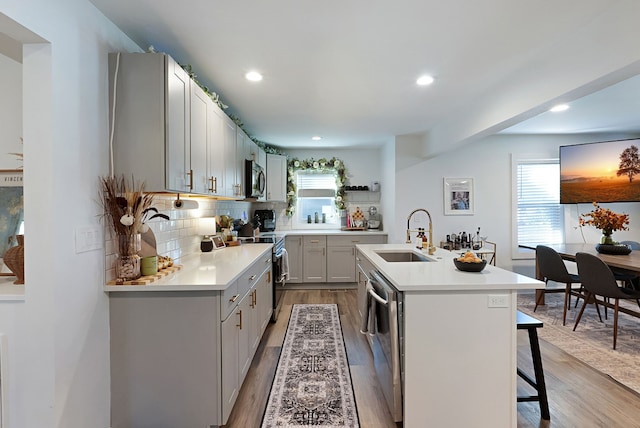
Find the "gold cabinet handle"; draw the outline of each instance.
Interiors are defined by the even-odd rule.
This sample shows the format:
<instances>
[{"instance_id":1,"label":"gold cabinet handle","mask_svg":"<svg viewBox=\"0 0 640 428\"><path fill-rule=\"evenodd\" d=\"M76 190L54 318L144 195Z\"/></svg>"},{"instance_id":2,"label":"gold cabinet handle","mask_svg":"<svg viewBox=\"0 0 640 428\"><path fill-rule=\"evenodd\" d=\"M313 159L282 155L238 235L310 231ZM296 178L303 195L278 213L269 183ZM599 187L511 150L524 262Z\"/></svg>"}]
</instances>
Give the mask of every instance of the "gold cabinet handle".
<instances>
[{"instance_id":1,"label":"gold cabinet handle","mask_svg":"<svg viewBox=\"0 0 640 428\"><path fill-rule=\"evenodd\" d=\"M189 176L189 190L193 191L193 171L194 170L190 169L189 172L185 173Z\"/></svg>"},{"instance_id":2,"label":"gold cabinet handle","mask_svg":"<svg viewBox=\"0 0 640 428\"><path fill-rule=\"evenodd\" d=\"M231 303L232 303L236 302L237 298L238 300L239 294L235 295L228 301Z\"/></svg>"},{"instance_id":3,"label":"gold cabinet handle","mask_svg":"<svg viewBox=\"0 0 640 428\"><path fill-rule=\"evenodd\" d=\"M250 282L251 281L255 280L256 276L257 275L253 275L249 277Z\"/></svg>"},{"instance_id":4,"label":"gold cabinet handle","mask_svg":"<svg viewBox=\"0 0 640 428\"><path fill-rule=\"evenodd\" d=\"M211 184L209 190L209 191L213 193L217 193L217 177L213 177L213 175L209 180Z\"/></svg>"},{"instance_id":5,"label":"gold cabinet handle","mask_svg":"<svg viewBox=\"0 0 640 428\"><path fill-rule=\"evenodd\" d=\"M319 240L310 240L310 243L319 243Z\"/></svg>"},{"instance_id":6,"label":"gold cabinet handle","mask_svg":"<svg viewBox=\"0 0 640 428\"><path fill-rule=\"evenodd\" d=\"M250 306L254 309L257 303L257 299L256 290L254 289L251 294L251 304Z\"/></svg>"},{"instance_id":7,"label":"gold cabinet handle","mask_svg":"<svg viewBox=\"0 0 640 428\"><path fill-rule=\"evenodd\" d=\"M240 330L242 330L242 310L239 310L237 314L236 312L236 315L239 315L239 324L236 324L236 327L239 327Z\"/></svg>"}]
</instances>

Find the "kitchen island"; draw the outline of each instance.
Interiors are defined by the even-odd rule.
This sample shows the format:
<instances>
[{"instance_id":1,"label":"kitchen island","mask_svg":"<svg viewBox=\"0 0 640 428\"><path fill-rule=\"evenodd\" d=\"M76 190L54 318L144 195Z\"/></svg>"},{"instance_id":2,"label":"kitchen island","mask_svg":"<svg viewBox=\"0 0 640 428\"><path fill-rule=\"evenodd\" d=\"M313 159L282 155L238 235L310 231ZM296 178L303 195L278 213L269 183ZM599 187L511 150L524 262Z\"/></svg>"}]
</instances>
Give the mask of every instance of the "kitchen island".
<instances>
[{"instance_id":1,"label":"kitchen island","mask_svg":"<svg viewBox=\"0 0 640 428\"><path fill-rule=\"evenodd\" d=\"M545 287L542 282L489 265L480 273L458 271L452 261L461 253L438 249L432 256L410 244L390 244L386 245L357 245L358 256L370 268L379 272L399 293L399 311L404 312L400 322L401 366L403 374L403 417L405 427L477 427L508 428L517 426L516 392L517 368L516 296L518 291ZM429 261L403 262L391 262L382 257L386 253L415 252Z\"/></svg>"}]
</instances>

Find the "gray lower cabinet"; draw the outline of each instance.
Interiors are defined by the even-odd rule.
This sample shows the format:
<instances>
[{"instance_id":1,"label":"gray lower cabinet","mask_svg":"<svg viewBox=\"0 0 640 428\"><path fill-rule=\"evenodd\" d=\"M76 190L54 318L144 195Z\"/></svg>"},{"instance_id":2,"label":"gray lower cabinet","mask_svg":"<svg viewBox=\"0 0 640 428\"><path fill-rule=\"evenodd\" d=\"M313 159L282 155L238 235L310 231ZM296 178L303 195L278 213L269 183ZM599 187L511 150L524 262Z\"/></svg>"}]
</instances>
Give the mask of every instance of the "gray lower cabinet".
<instances>
[{"instance_id":1,"label":"gray lower cabinet","mask_svg":"<svg viewBox=\"0 0 640 428\"><path fill-rule=\"evenodd\" d=\"M290 235L285 238L285 247L288 253L289 261L289 284L302 283L353 283L358 281L356 266L356 244L382 244L387 242L387 235L379 235L348 233L338 235L320 235L316 234L304 235Z\"/></svg>"},{"instance_id":2,"label":"gray lower cabinet","mask_svg":"<svg viewBox=\"0 0 640 428\"><path fill-rule=\"evenodd\" d=\"M322 235L309 235L303 237L303 282L321 283L326 281L327 274L326 271L327 262L326 251L326 236Z\"/></svg>"},{"instance_id":3,"label":"gray lower cabinet","mask_svg":"<svg viewBox=\"0 0 640 428\"><path fill-rule=\"evenodd\" d=\"M161 428L190 427L213 427L226 424L260 340L269 321L272 309L271 254L255 262L245 274L223 291L127 291L110 293L112 428L148 427Z\"/></svg>"},{"instance_id":4,"label":"gray lower cabinet","mask_svg":"<svg viewBox=\"0 0 640 428\"><path fill-rule=\"evenodd\" d=\"M286 236L285 241L285 247L287 251L289 262L289 278L287 283L302 283L302 263L303 259L302 255L303 243L303 235L292 235L290 236Z\"/></svg>"}]
</instances>

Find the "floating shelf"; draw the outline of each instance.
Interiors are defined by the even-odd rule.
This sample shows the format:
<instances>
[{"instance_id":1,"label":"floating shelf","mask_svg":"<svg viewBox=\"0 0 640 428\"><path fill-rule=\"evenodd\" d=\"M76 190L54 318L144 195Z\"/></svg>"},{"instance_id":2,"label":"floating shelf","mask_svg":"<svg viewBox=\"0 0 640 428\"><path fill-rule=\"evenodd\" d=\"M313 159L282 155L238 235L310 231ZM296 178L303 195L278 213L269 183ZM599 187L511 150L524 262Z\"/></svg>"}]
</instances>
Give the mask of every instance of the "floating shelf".
<instances>
[{"instance_id":1,"label":"floating shelf","mask_svg":"<svg viewBox=\"0 0 640 428\"><path fill-rule=\"evenodd\" d=\"M366 191L345 191L346 197L346 203L375 203L380 201L380 192Z\"/></svg>"}]
</instances>

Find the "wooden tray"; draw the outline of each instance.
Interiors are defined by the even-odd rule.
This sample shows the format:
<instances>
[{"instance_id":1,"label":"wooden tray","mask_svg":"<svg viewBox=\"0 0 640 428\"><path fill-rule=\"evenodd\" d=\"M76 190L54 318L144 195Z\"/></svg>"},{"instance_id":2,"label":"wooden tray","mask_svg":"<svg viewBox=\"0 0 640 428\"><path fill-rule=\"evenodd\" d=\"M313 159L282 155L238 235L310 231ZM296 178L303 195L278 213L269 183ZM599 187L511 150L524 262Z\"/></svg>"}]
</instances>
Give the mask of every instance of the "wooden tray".
<instances>
[{"instance_id":1,"label":"wooden tray","mask_svg":"<svg viewBox=\"0 0 640 428\"><path fill-rule=\"evenodd\" d=\"M167 276L181 269L182 269L182 265L175 265L161 270L157 273L153 275L143 276L135 280L126 281L116 280L109 281L106 285L147 285Z\"/></svg>"},{"instance_id":2,"label":"wooden tray","mask_svg":"<svg viewBox=\"0 0 640 428\"><path fill-rule=\"evenodd\" d=\"M344 227L340 229L346 231L363 231L367 229L364 227L354 227L346 228L348 227Z\"/></svg>"}]
</instances>

